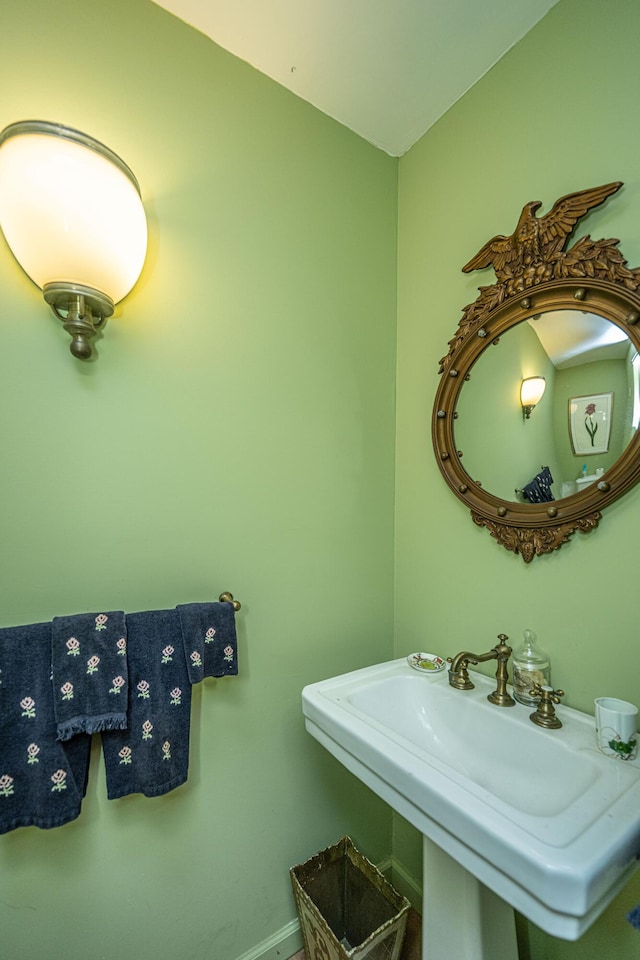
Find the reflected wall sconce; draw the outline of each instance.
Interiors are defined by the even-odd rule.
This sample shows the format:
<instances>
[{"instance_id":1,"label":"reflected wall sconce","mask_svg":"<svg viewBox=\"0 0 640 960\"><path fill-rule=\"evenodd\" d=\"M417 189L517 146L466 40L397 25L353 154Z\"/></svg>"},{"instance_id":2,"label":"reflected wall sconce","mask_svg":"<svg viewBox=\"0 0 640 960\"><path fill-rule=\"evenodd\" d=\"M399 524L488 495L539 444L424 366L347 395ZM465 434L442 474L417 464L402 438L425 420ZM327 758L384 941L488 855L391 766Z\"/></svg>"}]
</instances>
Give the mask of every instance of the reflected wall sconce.
<instances>
[{"instance_id":1,"label":"reflected wall sconce","mask_svg":"<svg viewBox=\"0 0 640 960\"><path fill-rule=\"evenodd\" d=\"M532 411L536 405L540 402L545 391L546 385L545 377L531 377L522 380L520 392L520 398L523 414L523 419L529 419Z\"/></svg>"},{"instance_id":2,"label":"reflected wall sconce","mask_svg":"<svg viewBox=\"0 0 640 960\"><path fill-rule=\"evenodd\" d=\"M93 138L74 129L44 121L23 121L9 125L0 134L0 227L16 260L34 283L42 289L44 298L72 338L70 349L74 356L85 361L92 356L92 340L114 311L114 306L130 292L141 273L147 250L147 223L138 183L130 168L110 149Z\"/></svg>"}]
</instances>

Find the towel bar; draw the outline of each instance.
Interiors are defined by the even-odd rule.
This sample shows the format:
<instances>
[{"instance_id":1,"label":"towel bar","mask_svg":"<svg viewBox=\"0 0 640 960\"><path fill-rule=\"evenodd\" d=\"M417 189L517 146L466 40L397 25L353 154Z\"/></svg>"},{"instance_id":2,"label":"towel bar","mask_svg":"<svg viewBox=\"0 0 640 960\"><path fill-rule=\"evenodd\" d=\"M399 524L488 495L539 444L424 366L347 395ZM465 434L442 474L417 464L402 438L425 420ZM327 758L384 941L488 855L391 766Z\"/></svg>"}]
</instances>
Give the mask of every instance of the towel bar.
<instances>
[{"instance_id":1,"label":"towel bar","mask_svg":"<svg viewBox=\"0 0 640 960\"><path fill-rule=\"evenodd\" d=\"M233 596L230 592L226 591L221 593L219 597L219 602L230 602L233 607L235 612L238 612L241 608L241 603L237 600L235 600Z\"/></svg>"}]
</instances>

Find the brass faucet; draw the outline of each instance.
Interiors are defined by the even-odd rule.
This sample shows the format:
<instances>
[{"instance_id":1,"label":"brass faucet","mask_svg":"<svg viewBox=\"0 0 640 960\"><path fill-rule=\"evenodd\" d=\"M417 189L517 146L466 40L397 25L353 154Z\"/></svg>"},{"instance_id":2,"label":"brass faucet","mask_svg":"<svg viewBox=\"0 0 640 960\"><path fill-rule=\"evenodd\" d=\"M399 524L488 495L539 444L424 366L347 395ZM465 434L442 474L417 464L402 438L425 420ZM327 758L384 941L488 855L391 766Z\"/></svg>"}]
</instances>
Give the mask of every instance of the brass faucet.
<instances>
[{"instance_id":1,"label":"brass faucet","mask_svg":"<svg viewBox=\"0 0 640 960\"><path fill-rule=\"evenodd\" d=\"M499 643L488 652L483 654L477 654L465 651L460 652L453 659L447 658L451 665L449 672L449 683L457 689L464 690L473 689L474 685L471 681L468 674L468 667L469 663L475 664L494 659L498 660L496 673L497 685L496 690L487 697L490 702L499 706L515 706L515 701L506 690L508 679L507 662L512 652L512 648L506 644L508 637L502 633L498 637Z\"/></svg>"}]
</instances>

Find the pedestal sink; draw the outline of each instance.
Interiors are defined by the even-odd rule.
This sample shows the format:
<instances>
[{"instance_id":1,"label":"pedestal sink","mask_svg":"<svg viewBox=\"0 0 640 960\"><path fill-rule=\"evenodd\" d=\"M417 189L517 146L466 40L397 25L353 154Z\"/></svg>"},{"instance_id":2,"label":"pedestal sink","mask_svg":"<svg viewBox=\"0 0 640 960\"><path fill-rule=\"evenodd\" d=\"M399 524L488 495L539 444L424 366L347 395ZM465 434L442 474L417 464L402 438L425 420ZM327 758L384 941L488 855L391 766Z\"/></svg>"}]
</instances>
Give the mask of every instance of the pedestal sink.
<instances>
[{"instance_id":1,"label":"pedestal sink","mask_svg":"<svg viewBox=\"0 0 640 960\"><path fill-rule=\"evenodd\" d=\"M342 763L421 832L424 838L423 960L516 960L513 907L551 935L574 941L591 925L635 871L640 853L640 759L628 762L606 757L595 748L594 718L562 705L557 710L563 725L558 731L539 728L529 721L530 707L496 707L486 700L496 681L471 671L475 689L463 692L450 687L446 670L437 676L412 670L405 660L395 660L309 685L301 693L307 730Z\"/></svg>"}]
</instances>

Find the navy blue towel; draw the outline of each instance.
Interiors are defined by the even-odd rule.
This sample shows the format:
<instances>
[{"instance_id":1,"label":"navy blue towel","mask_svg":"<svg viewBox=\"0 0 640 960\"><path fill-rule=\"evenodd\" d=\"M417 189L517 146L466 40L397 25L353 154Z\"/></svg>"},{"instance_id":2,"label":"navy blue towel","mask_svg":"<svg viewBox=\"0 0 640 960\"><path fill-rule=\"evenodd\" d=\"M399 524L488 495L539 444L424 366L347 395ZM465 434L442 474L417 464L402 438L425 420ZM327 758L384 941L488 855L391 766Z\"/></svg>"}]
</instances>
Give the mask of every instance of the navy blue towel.
<instances>
[{"instance_id":1,"label":"navy blue towel","mask_svg":"<svg viewBox=\"0 0 640 960\"><path fill-rule=\"evenodd\" d=\"M51 622L0 629L0 834L24 826L35 826L46 829L60 826L78 818L86 789L89 761L90 737L86 735L77 736L65 743L58 742L51 679Z\"/></svg>"},{"instance_id":2,"label":"navy blue towel","mask_svg":"<svg viewBox=\"0 0 640 960\"><path fill-rule=\"evenodd\" d=\"M640 903L630 911L627 915L627 919L635 929L640 930Z\"/></svg>"},{"instance_id":3,"label":"navy blue towel","mask_svg":"<svg viewBox=\"0 0 640 960\"><path fill-rule=\"evenodd\" d=\"M199 682L206 677L220 677L238 674L237 657L237 644L234 607L230 602L179 604L178 609L182 631L182 638L191 684Z\"/></svg>"},{"instance_id":4,"label":"navy blue towel","mask_svg":"<svg viewBox=\"0 0 640 960\"><path fill-rule=\"evenodd\" d=\"M116 799L134 793L141 793L148 797L160 796L183 784L188 777L191 689L182 644L179 618L175 609L135 613L126 616L129 681L128 710L129 725L127 730L104 731L101 736L105 764L108 799Z\"/></svg>"},{"instance_id":5,"label":"navy blue towel","mask_svg":"<svg viewBox=\"0 0 640 960\"><path fill-rule=\"evenodd\" d=\"M551 490L553 479L549 467L544 467L538 475L523 488L522 492L525 499L532 503L541 503L554 501L554 497Z\"/></svg>"},{"instance_id":6,"label":"navy blue towel","mask_svg":"<svg viewBox=\"0 0 640 960\"><path fill-rule=\"evenodd\" d=\"M127 725L127 683L126 630L124 613L120 611L106 613L54 617L51 628L51 656L55 711L59 740L67 740L79 733L95 733L104 730L125 729Z\"/></svg>"}]
</instances>

